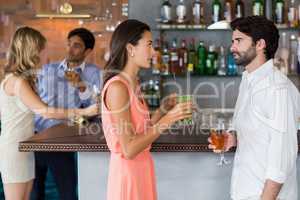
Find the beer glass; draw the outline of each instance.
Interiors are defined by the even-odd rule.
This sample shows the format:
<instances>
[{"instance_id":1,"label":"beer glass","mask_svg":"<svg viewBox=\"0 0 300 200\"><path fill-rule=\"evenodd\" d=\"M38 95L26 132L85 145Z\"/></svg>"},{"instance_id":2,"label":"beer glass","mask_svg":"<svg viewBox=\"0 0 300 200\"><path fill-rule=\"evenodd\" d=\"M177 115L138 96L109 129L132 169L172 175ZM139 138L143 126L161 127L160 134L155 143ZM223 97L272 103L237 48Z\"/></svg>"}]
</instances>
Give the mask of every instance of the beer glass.
<instances>
[{"instance_id":1,"label":"beer glass","mask_svg":"<svg viewBox=\"0 0 300 200\"><path fill-rule=\"evenodd\" d=\"M191 95L181 95L177 96L177 103L181 103L189 101L193 101L193 96ZM193 123L192 116L191 118L187 118L179 121L179 124L182 125L192 125ZM193 112L192 109L191 112Z\"/></svg>"}]
</instances>

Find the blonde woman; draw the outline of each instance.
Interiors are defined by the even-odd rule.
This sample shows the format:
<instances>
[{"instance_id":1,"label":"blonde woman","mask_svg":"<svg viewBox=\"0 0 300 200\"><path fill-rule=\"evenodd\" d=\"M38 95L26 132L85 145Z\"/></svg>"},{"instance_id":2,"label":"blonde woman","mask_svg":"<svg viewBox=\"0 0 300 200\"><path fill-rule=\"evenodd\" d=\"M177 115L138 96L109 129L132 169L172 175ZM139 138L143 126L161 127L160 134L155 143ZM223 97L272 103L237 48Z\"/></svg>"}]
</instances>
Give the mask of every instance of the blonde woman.
<instances>
[{"instance_id":1,"label":"blonde woman","mask_svg":"<svg viewBox=\"0 0 300 200\"><path fill-rule=\"evenodd\" d=\"M35 90L35 72L41 65L45 57L45 50L46 40L42 34L36 30L29 27L21 27L14 34L8 54L8 64L5 70L5 79L1 82L0 89L1 132L0 139L0 171L4 187L4 192L6 200L25 200L29 199L33 180L35 176L34 171L34 156L32 152L18 152L18 142L25 140L33 135L34 122L33 122L34 114L39 114L46 118L64 119L65 118L80 116L90 116L98 114L98 105L93 105L85 109L69 109L51 108L41 101Z\"/></svg>"}]
</instances>

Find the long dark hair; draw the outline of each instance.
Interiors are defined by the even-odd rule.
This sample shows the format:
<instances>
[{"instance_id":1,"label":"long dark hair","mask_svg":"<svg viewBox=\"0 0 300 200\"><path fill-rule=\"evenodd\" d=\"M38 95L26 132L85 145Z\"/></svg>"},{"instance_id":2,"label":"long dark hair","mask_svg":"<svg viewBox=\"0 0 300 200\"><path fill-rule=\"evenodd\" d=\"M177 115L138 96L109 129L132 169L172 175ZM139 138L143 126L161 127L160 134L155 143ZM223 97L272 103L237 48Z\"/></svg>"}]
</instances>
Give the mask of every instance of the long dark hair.
<instances>
[{"instance_id":1,"label":"long dark hair","mask_svg":"<svg viewBox=\"0 0 300 200\"><path fill-rule=\"evenodd\" d=\"M146 31L150 31L150 27L146 24L137 20L131 19L123 21L121 24L120 23L117 27L112 36L110 43L110 55L109 59L104 68L104 83L103 85L111 78L120 73L124 68L127 63L128 59L128 56L126 46L128 44L137 45L139 40L142 38L144 32Z\"/></svg>"}]
</instances>

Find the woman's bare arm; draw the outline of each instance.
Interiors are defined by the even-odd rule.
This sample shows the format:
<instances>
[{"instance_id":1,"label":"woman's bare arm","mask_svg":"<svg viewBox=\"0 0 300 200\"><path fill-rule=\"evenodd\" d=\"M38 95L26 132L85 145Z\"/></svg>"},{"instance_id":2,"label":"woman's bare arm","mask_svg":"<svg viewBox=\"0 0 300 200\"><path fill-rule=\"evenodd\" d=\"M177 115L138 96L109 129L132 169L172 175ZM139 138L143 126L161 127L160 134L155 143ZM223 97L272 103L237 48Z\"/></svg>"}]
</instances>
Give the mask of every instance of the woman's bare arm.
<instances>
[{"instance_id":1,"label":"woman's bare arm","mask_svg":"<svg viewBox=\"0 0 300 200\"><path fill-rule=\"evenodd\" d=\"M127 88L124 84L119 81L111 83L107 90L104 102L110 111L115 122L116 127L113 128L118 131L118 133L123 154L126 159L132 159L145 149L159 137L161 132L163 131L176 121L187 117L191 117L191 110L192 104L187 102L185 103L179 104L158 121L150 126L148 126L144 134L136 134L133 129L132 125L130 107L129 103L130 99L129 94Z\"/></svg>"},{"instance_id":2,"label":"woman's bare arm","mask_svg":"<svg viewBox=\"0 0 300 200\"><path fill-rule=\"evenodd\" d=\"M89 107L85 109L68 109L58 108L48 107L39 97L32 89L28 82L25 80L21 78L17 78L15 84L14 91L14 95L18 96L24 104L25 105L31 110L35 113L40 115L44 117L45 118L49 118L60 119L71 118L75 116L83 116L96 115L94 114L96 107Z\"/></svg>"}]
</instances>

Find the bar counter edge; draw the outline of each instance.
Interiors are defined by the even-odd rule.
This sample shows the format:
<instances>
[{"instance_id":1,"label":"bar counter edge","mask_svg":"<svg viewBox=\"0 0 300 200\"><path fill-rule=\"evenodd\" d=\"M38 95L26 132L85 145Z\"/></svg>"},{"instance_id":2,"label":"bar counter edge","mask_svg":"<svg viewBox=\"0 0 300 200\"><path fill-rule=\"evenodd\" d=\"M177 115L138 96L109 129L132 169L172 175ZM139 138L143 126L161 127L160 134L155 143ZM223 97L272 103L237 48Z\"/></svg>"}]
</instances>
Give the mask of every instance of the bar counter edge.
<instances>
[{"instance_id":1,"label":"bar counter edge","mask_svg":"<svg viewBox=\"0 0 300 200\"><path fill-rule=\"evenodd\" d=\"M83 130L77 126L72 126L65 124L61 124L48 129L47 129L39 134L37 134L25 141L19 143L19 151L26 152L38 151L43 152L108 152L109 150L104 137L102 130L95 128L97 126L94 126L94 132L92 126ZM208 134L186 134L182 135L183 131L187 131L183 128L172 132L172 134L164 134L155 142L152 145L151 151L154 152L209 152L212 151L208 149L208 144L207 140ZM300 141L300 131L298 131L298 141ZM197 130L193 130L190 132L197 132ZM300 151L300 143L299 145L299 153Z\"/></svg>"}]
</instances>

